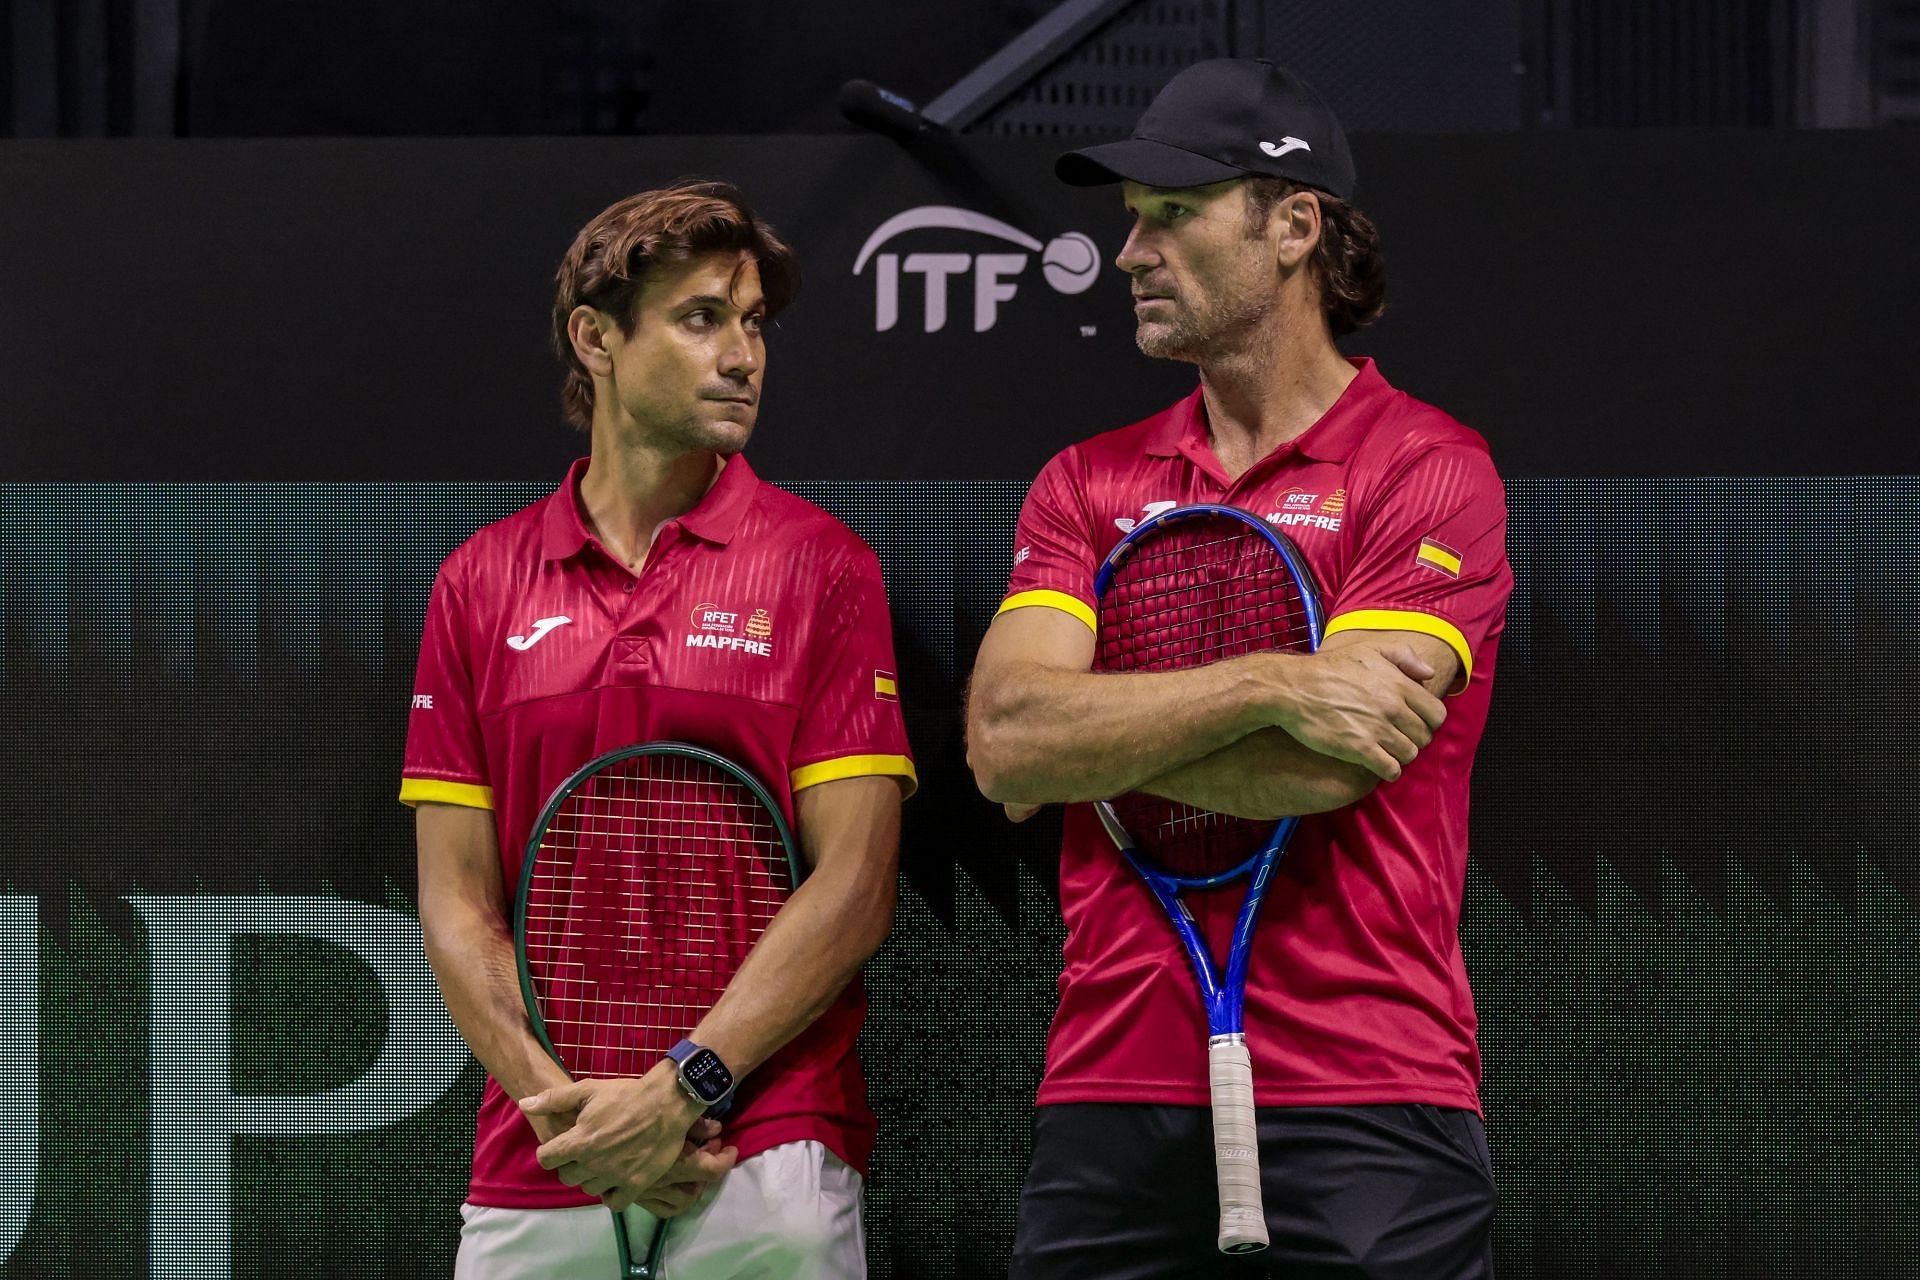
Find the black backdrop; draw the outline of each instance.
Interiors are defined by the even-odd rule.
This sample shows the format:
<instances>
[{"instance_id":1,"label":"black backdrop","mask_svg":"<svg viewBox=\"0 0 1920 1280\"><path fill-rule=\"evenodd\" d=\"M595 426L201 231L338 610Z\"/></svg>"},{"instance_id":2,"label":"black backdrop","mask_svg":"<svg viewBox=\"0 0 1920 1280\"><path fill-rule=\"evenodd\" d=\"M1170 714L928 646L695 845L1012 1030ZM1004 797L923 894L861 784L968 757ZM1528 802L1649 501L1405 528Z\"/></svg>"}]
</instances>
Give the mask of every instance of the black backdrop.
<instances>
[{"instance_id":1,"label":"black backdrop","mask_svg":"<svg viewBox=\"0 0 1920 1280\"><path fill-rule=\"evenodd\" d=\"M1003 1267L1058 951L1050 821L1010 830L972 793L959 759L958 688L998 593L1023 481L1060 443L1152 410L1189 377L1132 353L1116 273L1073 295L1046 282L1037 252L967 229L908 230L881 252L1029 255L989 330L973 331L976 266L951 278L947 326L925 333L921 279L903 271L896 327L875 333L875 266L851 268L873 229L903 210L939 204L994 215L1043 243L1082 230L1110 257L1120 230L1109 196L1052 188L1042 148L999 145L914 159L871 140L742 142L0 146L0 1085L0 1253L8 1275L440 1274L449 1255L478 1076L450 1034L417 951L407 814L392 802L419 619L434 564L469 531L549 487L580 442L556 424L543 328L548 273L574 226L613 196L686 170L739 176L801 247L811 281L777 333L756 466L843 515L880 551L897 615L904 701L926 784L909 807L900 927L870 972L876 1007L866 1044L885 1133L868 1190L875 1275L985 1277ZM1902 1276L1920 1259L1914 843L1896 816L1915 764L1903 693L1915 656L1913 377L1911 138L1749 134L1361 140L1365 198L1388 235L1397 309L1363 344L1394 380L1486 431L1510 477L1516 585L1493 720L1481 755L1463 937L1482 1012L1488 1115L1505 1201L1497 1228L1503 1275Z\"/></svg>"},{"instance_id":2,"label":"black backdrop","mask_svg":"<svg viewBox=\"0 0 1920 1280\"><path fill-rule=\"evenodd\" d=\"M901 271L899 324L874 332L876 264L851 274L867 237L896 213L947 205L998 217L1042 243L1079 231L1110 261L1125 227L1115 189L1069 190L1050 178L1051 146L1003 140L911 155L877 137L620 141L0 143L0 480L290 480L519 479L555 474L574 443L553 430L556 375L545 345L552 271L577 226L613 199L686 172L731 175L800 248L809 281L771 343L766 408L754 452L761 475L795 479L1026 479L1065 442L1139 417L1191 386L1187 368L1144 361L1132 350L1122 275L1107 267L1083 293L1061 294L1043 280L1039 254L969 231L909 230L879 252L1028 255L990 331L971 331L975 271L951 279L948 326L924 333L920 278ZM1920 437L1898 418L1920 395L1911 294L1920 276L1920 140L1910 133L1661 132L1357 138L1362 201L1384 229L1393 311L1361 344L1398 384L1484 432L1508 476L1920 473Z\"/></svg>"}]
</instances>

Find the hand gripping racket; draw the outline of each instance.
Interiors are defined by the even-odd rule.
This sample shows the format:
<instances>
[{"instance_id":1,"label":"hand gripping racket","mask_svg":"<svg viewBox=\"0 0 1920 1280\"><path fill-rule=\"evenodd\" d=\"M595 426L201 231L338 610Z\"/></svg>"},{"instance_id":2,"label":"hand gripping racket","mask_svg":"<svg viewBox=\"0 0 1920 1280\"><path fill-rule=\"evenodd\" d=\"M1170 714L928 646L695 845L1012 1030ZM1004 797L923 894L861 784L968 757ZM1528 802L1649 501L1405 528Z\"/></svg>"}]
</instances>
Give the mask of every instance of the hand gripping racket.
<instances>
[{"instance_id":1,"label":"hand gripping racket","mask_svg":"<svg viewBox=\"0 0 1920 1280\"><path fill-rule=\"evenodd\" d=\"M572 1079L642 1076L691 1030L715 1003L801 876L801 864L788 826L766 788L746 770L712 751L678 742L655 742L612 751L582 765L554 791L528 841L516 902L516 947L521 986L534 1034ZM643 1265L634 1265L624 1221L614 1214L622 1280L654 1280L669 1222L661 1221Z\"/></svg>"},{"instance_id":2,"label":"hand gripping racket","mask_svg":"<svg viewBox=\"0 0 1920 1280\"><path fill-rule=\"evenodd\" d=\"M1187 952L1207 1013L1209 1071L1220 1207L1218 1247L1229 1254L1262 1250L1270 1243L1263 1212L1250 1054L1244 1037L1243 1000L1250 951L1260 907L1275 865L1298 820L1292 816L1274 824L1215 813L1136 792L1094 805L1103 827L1158 900ZM1138 672L1184 669L1259 651L1312 652L1319 644L1325 619L1304 560L1291 541L1253 514L1220 505L1195 505L1171 509L1141 522L1107 557L1094 582L1099 605L1095 668L1103 671ZM1216 890L1243 880L1246 884L1223 975L1180 892Z\"/></svg>"}]
</instances>

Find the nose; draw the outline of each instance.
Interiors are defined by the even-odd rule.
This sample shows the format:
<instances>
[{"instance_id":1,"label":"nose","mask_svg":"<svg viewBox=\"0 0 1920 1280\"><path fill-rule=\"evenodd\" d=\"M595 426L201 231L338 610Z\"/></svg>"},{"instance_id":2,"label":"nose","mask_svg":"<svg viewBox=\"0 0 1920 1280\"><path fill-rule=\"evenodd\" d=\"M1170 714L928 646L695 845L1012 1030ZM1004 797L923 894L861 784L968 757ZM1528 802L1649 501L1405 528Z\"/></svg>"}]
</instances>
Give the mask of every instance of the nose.
<instances>
[{"instance_id":1,"label":"nose","mask_svg":"<svg viewBox=\"0 0 1920 1280\"><path fill-rule=\"evenodd\" d=\"M1143 221L1135 221L1115 260L1117 267L1131 275L1153 269L1161 264L1161 257L1153 247L1151 233L1143 229Z\"/></svg>"},{"instance_id":2,"label":"nose","mask_svg":"<svg viewBox=\"0 0 1920 1280\"><path fill-rule=\"evenodd\" d=\"M760 369L761 357L755 335L748 332L744 325L736 324L729 331L729 340L720 352L719 371L725 377L736 380L747 380Z\"/></svg>"}]
</instances>

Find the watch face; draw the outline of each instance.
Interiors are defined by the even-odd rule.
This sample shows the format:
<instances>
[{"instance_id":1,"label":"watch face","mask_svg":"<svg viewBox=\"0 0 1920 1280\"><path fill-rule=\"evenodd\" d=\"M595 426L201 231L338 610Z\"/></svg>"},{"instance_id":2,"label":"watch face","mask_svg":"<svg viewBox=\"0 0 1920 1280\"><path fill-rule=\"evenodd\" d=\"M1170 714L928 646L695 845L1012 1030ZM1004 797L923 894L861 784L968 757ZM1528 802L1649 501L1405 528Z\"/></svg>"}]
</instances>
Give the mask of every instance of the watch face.
<instances>
[{"instance_id":1,"label":"watch face","mask_svg":"<svg viewBox=\"0 0 1920 1280\"><path fill-rule=\"evenodd\" d=\"M689 1056L680 1067L682 1078L702 1100L711 1103L725 1096L734 1084L731 1073L713 1051L703 1049Z\"/></svg>"}]
</instances>

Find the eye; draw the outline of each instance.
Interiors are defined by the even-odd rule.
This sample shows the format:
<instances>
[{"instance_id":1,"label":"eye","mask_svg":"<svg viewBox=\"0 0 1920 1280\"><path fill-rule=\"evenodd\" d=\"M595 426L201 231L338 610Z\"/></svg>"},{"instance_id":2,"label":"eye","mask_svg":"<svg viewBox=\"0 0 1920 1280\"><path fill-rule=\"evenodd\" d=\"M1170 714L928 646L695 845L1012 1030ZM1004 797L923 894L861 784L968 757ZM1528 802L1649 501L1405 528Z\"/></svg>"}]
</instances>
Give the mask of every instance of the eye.
<instances>
[{"instance_id":1,"label":"eye","mask_svg":"<svg viewBox=\"0 0 1920 1280\"><path fill-rule=\"evenodd\" d=\"M703 329L712 327L714 320L712 312L705 308L700 308L686 314L683 321L691 327L698 329Z\"/></svg>"},{"instance_id":2,"label":"eye","mask_svg":"<svg viewBox=\"0 0 1920 1280\"><path fill-rule=\"evenodd\" d=\"M743 319L743 324L747 332L753 334L759 334L763 332L765 321L764 315L756 312L747 314Z\"/></svg>"},{"instance_id":3,"label":"eye","mask_svg":"<svg viewBox=\"0 0 1920 1280\"><path fill-rule=\"evenodd\" d=\"M1192 211L1185 206L1175 203L1169 203L1163 206L1162 216L1164 221L1171 222L1181 217L1189 215Z\"/></svg>"}]
</instances>

